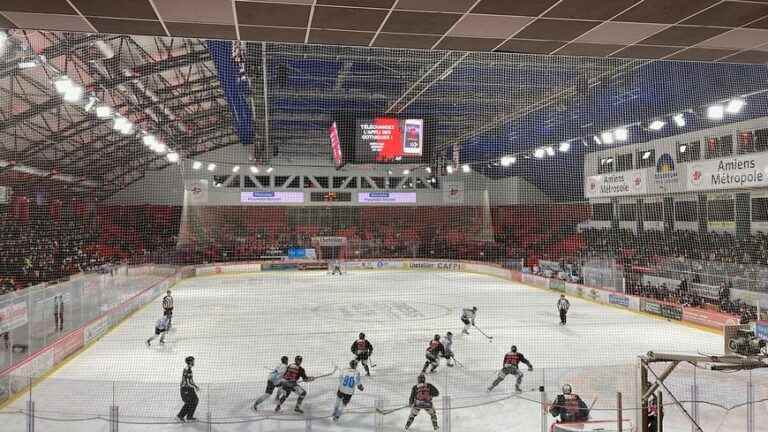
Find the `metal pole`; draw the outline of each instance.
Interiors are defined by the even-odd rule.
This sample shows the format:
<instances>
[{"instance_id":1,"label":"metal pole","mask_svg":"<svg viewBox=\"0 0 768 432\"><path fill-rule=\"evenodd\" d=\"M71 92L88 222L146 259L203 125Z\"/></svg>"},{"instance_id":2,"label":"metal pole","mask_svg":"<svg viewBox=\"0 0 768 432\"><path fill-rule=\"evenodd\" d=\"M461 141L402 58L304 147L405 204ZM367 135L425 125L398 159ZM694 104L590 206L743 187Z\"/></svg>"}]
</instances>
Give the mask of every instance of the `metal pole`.
<instances>
[{"instance_id":1,"label":"metal pole","mask_svg":"<svg viewBox=\"0 0 768 432\"><path fill-rule=\"evenodd\" d=\"M110 423L110 432L118 432L119 426L119 410L118 406L114 405L113 405L111 406L110 407L110 417L109 415Z\"/></svg>"},{"instance_id":2,"label":"metal pole","mask_svg":"<svg viewBox=\"0 0 768 432\"><path fill-rule=\"evenodd\" d=\"M270 124L268 88L267 58L266 43L262 41L262 73L263 87L262 85L264 108L264 144L262 156L262 160L270 160L273 153L270 141Z\"/></svg>"},{"instance_id":3,"label":"metal pole","mask_svg":"<svg viewBox=\"0 0 768 432\"><path fill-rule=\"evenodd\" d=\"M623 432L623 415L622 396L621 392L617 392L617 431L619 432Z\"/></svg>"},{"instance_id":4,"label":"metal pole","mask_svg":"<svg viewBox=\"0 0 768 432\"><path fill-rule=\"evenodd\" d=\"M650 366L641 359L640 362L640 399L639 397L640 406L637 415L637 422L639 423L641 432L649 432L648 427L647 397L643 396L647 393L647 389L651 386L648 380L647 368Z\"/></svg>"},{"instance_id":5,"label":"metal pole","mask_svg":"<svg viewBox=\"0 0 768 432\"><path fill-rule=\"evenodd\" d=\"M26 432L34 432L35 428L34 412L35 408L34 403L31 399L27 401L27 425Z\"/></svg>"},{"instance_id":6,"label":"metal pole","mask_svg":"<svg viewBox=\"0 0 768 432\"><path fill-rule=\"evenodd\" d=\"M663 398L663 394L660 389L657 394L657 407L656 411L657 423L657 432L663 432L663 421L664 411ZM698 432L702 432L700 428ZM674 396L673 397L674 400Z\"/></svg>"},{"instance_id":7,"label":"metal pole","mask_svg":"<svg viewBox=\"0 0 768 432\"><path fill-rule=\"evenodd\" d=\"M747 392L747 432L754 432L754 394L754 388L752 378L752 370L749 370Z\"/></svg>"},{"instance_id":8,"label":"metal pole","mask_svg":"<svg viewBox=\"0 0 768 432\"><path fill-rule=\"evenodd\" d=\"M544 385L539 387L540 394L541 414L541 419L540 426L541 432L547 432L547 426L548 421L547 412L547 406L548 402L546 394Z\"/></svg>"},{"instance_id":9,"label":"metal pole","mask_svg":"<svg viewBox=\"0 0 768 432\"><path fill-rule=\"evenodd\" d=\"M305 411L306 409L305 420L305 432L311 432L312 430L312 423L311 406L306 406Z\"/></svg>"},{"instance_id":10,"label":"metal pole","mask_svg":"<svg viewBox=\"0 0 768 432\"><path fill-rule=\"evenodd\" d=\"M384 401L383 396L379 395L376 399L374 403L375 403L375 411L374 428L375 432L384 432L384 417L383 413L384 405Z\"/></svg>"},{"instance_id":11,"label":"metal pole","mask_svg":"<svg viewBox=\"0 0 768 432\"><path fill-rule=\"evenodd\" d=\"M698 397L697 374L697 369L693 367L693 382L691 390L691 407L692 415L697 424L699 422L698 407ZM696 432L694 425L691 425L691 432Z\"/></svg>"},{"instance_id":12,"label":"metal pole","mask_svg":"<svg viewBox=\"0 0 768 432\"><path fill-rule=\"evenodd\" d=\"M443 428L443 432L451 432L451 399L450 395L446 395L448 396L443 397L443 413L442 418Z\"/></svg>"}]
</instances>

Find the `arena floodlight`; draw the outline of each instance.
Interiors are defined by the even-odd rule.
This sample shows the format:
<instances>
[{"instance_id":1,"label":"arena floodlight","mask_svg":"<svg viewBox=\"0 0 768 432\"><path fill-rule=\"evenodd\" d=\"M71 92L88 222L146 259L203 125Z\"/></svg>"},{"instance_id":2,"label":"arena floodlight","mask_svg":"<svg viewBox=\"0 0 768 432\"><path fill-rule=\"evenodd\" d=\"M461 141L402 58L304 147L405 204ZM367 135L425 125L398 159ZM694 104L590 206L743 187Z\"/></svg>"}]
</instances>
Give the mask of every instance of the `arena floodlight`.
<instances>
[{"instance_id":1,"label":"arena floodlight","mask_svg":"<svg viewBox=\"0 0 768 432\"><path fill-rule=\"evenodd\" d=\"M232 170L233 173L238 173L240 169L240 167L241 166L237 165L233 167Z\"/></svg>"},{"instance_id":2,"label":"arena floodlight","mask_svg":"<svg viewBox=\"0 0 768 432\"><path fill-rule=\"evenodd\" d=\"M408 175L410 174L410 170L408 169L403 170L403 175Z\"/></svg>"},{"instance_id":3,"label":"arena floodlight","mask_svg":"<svg viewBox=\"0 0 768 432\"><path fill-rule=\"evenodd\" d=\"M687 149L687 145L683 144L679 146L679 149L680 153L685 153L686 149Z\"/></svg>"},{"instance_id":4,"label":"arena floodlight","mask_svg":"<svg viewBox=\"0 0 768 432\"><path fill-rule=\"evenodd\" d=\"M601 145L602 143L599 137L595 135L593 136L593 140L597 145Z\"/></svg>"},{"instance_id":5,"label":"arena floodlight","mask_svg":"<svg viewBox=\"0 0 768 432\"><path fill-rule=\"evenodd\" d=\"M623 127L614 130L613 135L613 136L617 142L623 142L627 141L628 137L628 129Z\"/></svg>"},{"instance_id":6,"label":"arena floodlight","mask_svg":"<svg viewBox=\"0 0 768 432\"><path fill-rule=\"evenodd\" d=\"M431 167L427 167L426 166L425 171L430 174L432 173L432 171Z\"/></svg>"},{"instance_id":7,"label":"arena floodlight","mask_svg":"<svg viewBox=\"0 0 768 432\"><path fill-rule=\"evenodd\" d=\"M708 119L713 120L722 120L724 116L724 107L721 105L712 105L707 108L707 115Z\"/></svg>"},{"instance_id":8,"label":"arena floodlight","mask_svg":"<svg viewBox=\"0 0 768 432\"><path fill-rule=\"evenodd\" d=\"M273 167L267 167L269 168L265 171L268 173L270 173L274 170Z\"/></svg>"},{"instance_id":9,"label":"arena floodlight","mask_svg":"<svg viewBox=\"0 0 768 432\"><path fill-rule=\"evenodd\" d=\"M568 142L561 142L559 146L559 151L565 153L569 151L570 147L570 143Z\"/></svg>"},{"instance_id":10,"label":"arena floodlight","mask_svg":"<svg viewBox=\"0 0 768 432\"><path fill-rule=\"evenodd\" d=\"M547 155L551 157L555 155L555 151L553 147L552 146L548 146L544 148L544 149Z\"/></svg>"},{"instance_id":11,"label":"arena floodlight","mask_svg":"<svg viewBox=\"0 0 768 432\"><path fill-rule=\"evenodd\" d=\"M612 132L608 131L606 132L602 132L601 135L601 139L602 143L606 145L610 145L614 143L614 137Z\"/></svg>"},{"instance_id":12,"label":"arena floodlight","mask_svg":"<svg viewBox=\"0 0 768 432\"><path fill-rule=\"evenodd\" d=\"M197 170L201 168L202 166L202 162L198 161L194 161L192 164L192 168L193 170Z\"/></svg>"},{"instance_id":13,"label":"arena floodlight","mask_svg":"<svg viewBox=\"0 0 768 432\"><path fill-rule=\"evenodd\" d=\"M21 69L35 68L34 67L38 66L38 62L35 60L31 60L27 61L23 61L18 63L18 67Z\"/></svg>"},{"instance_id":14,"label":"arena floodlight","mask_svg":"<svg viewBox=\"0 0 768 432\"><path fill-rule=\"evenodd\" d=\"M508 167L513 163L514 157L510 156L503 156L500 160L500 164L504 167Z\"/></svg>"},{"instance_id":15,"label":"arena floodlight","mask_svg":"<svg viewBox=\"0 0 768 432\"><path fill-rule=\"evenodd\" d=\"M174 152L171 152L166 155L167 160L172 163L176 163L179 161L179 157L178 153Z\"/></svg>"},{"instance_id":16,"label":"arena floodlight","mask_svg":"<svg viewBox=\"0 0 768 432\"><path fill-rule=\"evenodd\" d=\"M95 105L98 100L95 96L90 96L88 100L88 101L83 108L85 112L90 112L91 110Z\"/></svg>"},{"instance_id":17,"label":"arena floodlight","mask_svg":"<svg viewBox=\"0 0 768 432\"><path fill-rule=\"evenodd\" d=\"M132 133L134 126L129 120L121 116L114 118L113 123L113 129L120 132L124 135L128 135Z\"/></svg>"},{"instance_id":18,"label":"arena floodlight","mask_svg":"<svg viewBox=\"0 0 768 432\"><path fill-rule=\"evenodd\" d=\"M72 103L79 103L84 95L84 91L83 87L77 84L72 83L68 89L63 93L62 98L65 102Z\"/></svg>"},{"instance_id":19,"label":"arena floodlight","mask_svg":"<svg viewBox=\"0 0 768 432\"><path fill-rule=\"evenodd\" d=\"M745 101L744 100L740 98L736 98L736 99L731 100L727 105L725 109L726 112L730 114L736 114L740 112L744 106L745 105Z\"/></svg>"},{"instance_id":20,"label":"arena floodlight","mask_svg":"<svg viewBox=\"0 0 768 432\"><path fill-rule=\"evenodd\" d=\"M214 171L216 168L216 164L214 163L209 163L207 167L207 170L210 171Z\"/></svg>"},{"instance_id":21,"label":"arena floodlight","mask_svg":"<svg viewBox=\"0 0 768 432\"><path fill-rule=\"evenodd\" d=\"M150 148L155 152L159 154L163 154L167 151L167 147L164 143L160 142L158 142L153 146Z\"/></svg>"},{"instance_id":22,"label":"arena floodlight","mask_svg":"<svg viewBox=\"0 0 768 432\"><path fill-rule=\"evenodd\" d=\"M452 165L448 165L447 164L446 169L447 174L453 174L453 172L454 170Z\"/></svg>"},{"instance_id":23,"label":"arena floodlight","mask_svg":"<svg viewBox=\"0 0 768 432\"><path fill-rule=\"evenodd\" d=\"M149 134L142 136L142 140L143 144L149 147L152 147L157 144L157 140L155 136L150 134Z\"/></svg>"},{"instance_id":24,"label":"arena floodlight","mask_svg":"<svg viewBox=\"0 0 768 432\"><path fill-rule=\"evenodd\" d=\"M112 114L112 109L110 106L104 105L101 105L97 106L95 111L98 118L103 119L109 118Z\"/></svg>"},{"instance_id":25,"label":"arena floodlight","mask_svg":"<svg viewBox=\"0 0 768 432\"><path fill-rule=\"evenodd\" d=\"M65 94L71 87L73 83L69 77L64 75L55 79L53 83L55 89L57 93L61 95Z\"/></svg>"},{"instance_id":26,"label":"arena floodlight","mask_svg":"<svg viewBox=\"0 0 768 432\"><path fill-rule=\"evenodd\" d=\"M463 173L467 173L471 172L471 168L469 164L463 164L461 168Z\"/></svg>"},{"instance_id":27,"label":"arena floodlight","mask_svg":"<svg viewBox=\"0 0 768 432\"><path fill-rule=\"evenodd\" d=\"M539 158L539 159L543 158L545 154L545 150L542 148L537 148L534 152L534 157Z\"/></svg>"},{"instance_id":28,"label":"arena floodlight","mask_svg":"<svg viewBox=\"0 0 768 432\"><path fill-rule=\"evenodd\" d=\"M254 174L260 173L258 167L254 166L250 166L250 172Z\"/></svg>"},{"instance_id":29,"label":"arena floodlight","mask_svg":"<svg viewBox=\"0 0 768 432\"><path fill-rule=\"evenodd\" d=\"M646 160L650 157L651 153L650 151L645 151L642 156L643 161L644 160Z\"/></svg>"},{"instance_id":30,"label":"arena floodlight","mask_svg":"<svg viewBox=\"0 0 768 432\"><path fill-rule=\"evenodd\" d=\"M660 120L656 119L658 120L653 120L649 125L648 127L650 130L657 131L662 129L666 124L664 121Z\"/></svg>"},{"instance_id":31,"label":"arena floodlight","mask_svg":"<svg viewBox=\"0 0 768 432\"><path fill-rule=\"evenodd\" d=\"M685 117L683 113L679 113L675 115L674 114L673 119L674 123L679 127L683 127L687 124L686 123Z\"/></svg>"}]
</instances>

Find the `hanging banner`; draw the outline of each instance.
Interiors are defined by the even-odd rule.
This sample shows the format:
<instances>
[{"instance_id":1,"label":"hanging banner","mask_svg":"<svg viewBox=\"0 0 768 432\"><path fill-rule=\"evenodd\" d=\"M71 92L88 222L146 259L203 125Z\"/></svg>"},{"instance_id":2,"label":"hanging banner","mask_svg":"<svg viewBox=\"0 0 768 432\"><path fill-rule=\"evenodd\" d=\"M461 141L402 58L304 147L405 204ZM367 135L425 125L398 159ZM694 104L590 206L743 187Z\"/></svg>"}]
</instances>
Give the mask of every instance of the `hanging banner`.
<instances>
[{"instance_id":1,"label":"hanging banner","mask_svg":"<svg viewBox=\"0 0 768 432\"><path fill-rule=\"evenodd\" d=\"M463 204L465 197L465 186L463 182L444 182L443 187L443 199L445 203L456 204Z\"/></svg>"},{"instance_id":2,"label":"hanging banner","mask_svg":"<svg viewBox=\"0 0 768 432\"><path fill-rule=\"evenodd\" d=\"M646 174L646 170L633 170L625 172L605 174L586 177L584 190L586 198L594 198L618 196L639 195L647 193L648 189Z\"/></svg>"},{"instance_id":3,"label":"hanging banner","mask_svg":"<svg viewBox=\"0 0 768 432\"><path fill-rule=\"evenodd\" d=\"M763 187L768 186L768 154L755 154L715 160L698 162L690 166L687 180L688 190L697 191L702 190L737 189Z\"/></svg>"},{"instance_id":4,"label":"hanging banner","mask_svg":"<svg viewBox=\"0 0 768 432\"><path fill-rule=\"evenodd\" d=\"M188 182L186 190L189 192L189 202L192 204L204 204L208 202L208 179L200 179Z\"/></svg>"}]
</instances>

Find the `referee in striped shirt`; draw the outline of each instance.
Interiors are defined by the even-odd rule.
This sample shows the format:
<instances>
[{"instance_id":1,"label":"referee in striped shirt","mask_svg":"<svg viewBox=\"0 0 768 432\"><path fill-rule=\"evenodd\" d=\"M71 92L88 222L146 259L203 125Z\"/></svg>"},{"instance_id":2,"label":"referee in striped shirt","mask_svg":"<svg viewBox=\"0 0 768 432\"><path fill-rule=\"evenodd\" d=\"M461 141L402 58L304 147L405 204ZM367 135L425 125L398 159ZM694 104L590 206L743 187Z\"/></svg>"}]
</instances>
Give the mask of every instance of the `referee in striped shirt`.
<instances>
[{"instance_id":1,"label":"referee in striped shirt","mask_svg":"<svg viewBox=\"0 0 768 432\"><path fill-rule=\"evenodd\" d=\"M192 374L192 368L194 365L194 357L188 356L185 360L187 365L184 369L180 386L180 393L184 404L181 410L177 415L177 418L182 422L193 422L197 420L194 415L199 399L196 393L200 389L194 382Z\"/></svg>"},{"instance_id":2,"label":"referee in striped shirt","mask_svg":"<svg viewBox=\"0 0 768 432\"><path fill-rule=\"evenodd\" d=\"M162 306L164 311L164 315L168 317L168 330L171 326L172 315L173 311L173 299L171 295L171 291L168 290L162 300Z\"/></svg>"}]
</instances>

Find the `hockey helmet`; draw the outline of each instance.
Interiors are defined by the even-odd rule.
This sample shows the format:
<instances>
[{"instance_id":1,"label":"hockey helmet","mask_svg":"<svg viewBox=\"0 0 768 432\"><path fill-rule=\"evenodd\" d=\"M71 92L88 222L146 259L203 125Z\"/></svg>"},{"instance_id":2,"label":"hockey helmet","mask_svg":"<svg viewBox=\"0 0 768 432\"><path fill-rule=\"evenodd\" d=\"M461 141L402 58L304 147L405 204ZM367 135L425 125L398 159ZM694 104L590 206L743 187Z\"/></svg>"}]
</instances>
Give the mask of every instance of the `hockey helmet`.
<instances>
[{"instance_id":1,"label":"hockey helmet","mask_svg":"<svg viewBox=\"0 0 768 432\"><path fill-rule=\"evenodd\" d=\"M188 356L187 358L186 356L185 362L186 364L191 365L194 363L195 358L192 356Z\"/></svg>"},{"instance_id":2,"label":"hockey helmet","mask_svg":"<svg viewBox=\"0 0 768 432\"><path fill-rule=\"evenodd\" d=\"M476 306L473 306L472 310L475 311L479 310L478 309Z\"/></svg>"},{"instance_id":3,"label":"hockey helmet","mask_svg":"<svg viewBox=\"0 0 768 432\"><path fill-rule=\"evenodd\" d=\"M512 345L510 349L511 352L516 353L517 351L517 347L514 345Z\"/></svg>"},{"instance_id":4,"label":"hockey helmet","mask_svg":"<svg viewBox=\"0 0 768 432\"><path fill-rule=\"evenodd\" d=\"M303 359L303 357L299 355L300 356L296 356L294 360L295 364L300 365L302 363Z\"/></svg>"},{"instance_id":5,"label":"hockey helmet","mask_svg":"<svg viewBox=\"0 0 768 432\"><path fill-rule=\"evenodd\" d=\"M436 341L439 341L440 340L440 336L439 334L435 334L433 339Z\"/></svg>"},{"instance_id":6,"label":"hockey helmet","mask_svg":"<svg viewBox=\"0 0 768 432\"><path fill-rule=\"evenodd\" d=\"M353 360L355 359L351 360L349 364L350 368L355 369L356 369L358 364L357 360Z\"/></svg>"},{"instance_id":7,"label":"hockey helmet","mask_svg":"<svg viewBox=\"0 0 768 432\"><path fill-rule=\"evenodd\" d=\"M453 336L452 332L448 331L446 334L447 337L450 338Z\"/></svg>"},{"instance_id":8,"label":"hockey helmet","mask_svg":"<svg viewBox=\"0 0 768 432\"><path fill-rule=\"evenodd\" d=\"M570 395L572 391L571 385L569 384L564 384L562 387L562 393L566 395Z\"/></svg>"},{"instance_id":9,"label":"hockey helmet","mask_svg":"<svg viewBox=\"0 0 768 432\"><path fill-rule=\"evenodd\" d=\"M560 298L561 296L561 298L565 298L565 294L561 294Z\"/></svg>"},{"instance_id":10,"label":"hockey helmet","mask_svg":"<svg viewBox=\"0 0 768 432\"><path fill-rule=\"evenodd\" d=\"M281 363L284 364L288 364L289 360L288 356L282 356L281 359Z\"/></svg>"},{"instance_id":11,"label":"hockey helmet","mask_svg":"<svg viewBox=\"0 0 768 432\"><path fill-rule=\"evenodd\" d=\"M361 332L359 334L359 339L365 339L366 337L365 333Z\"/></svg>"},{"instance_id":12,"label":"hockey helmet","mask_svg":"<svg viewBox=\"0 0 768 432\"><path fill-rule=\"evenodd\" d=\"M420 374L417 379L418 383L425 383L426 379L425 375L424 374Z\"/></svg>"}]
</instances>

